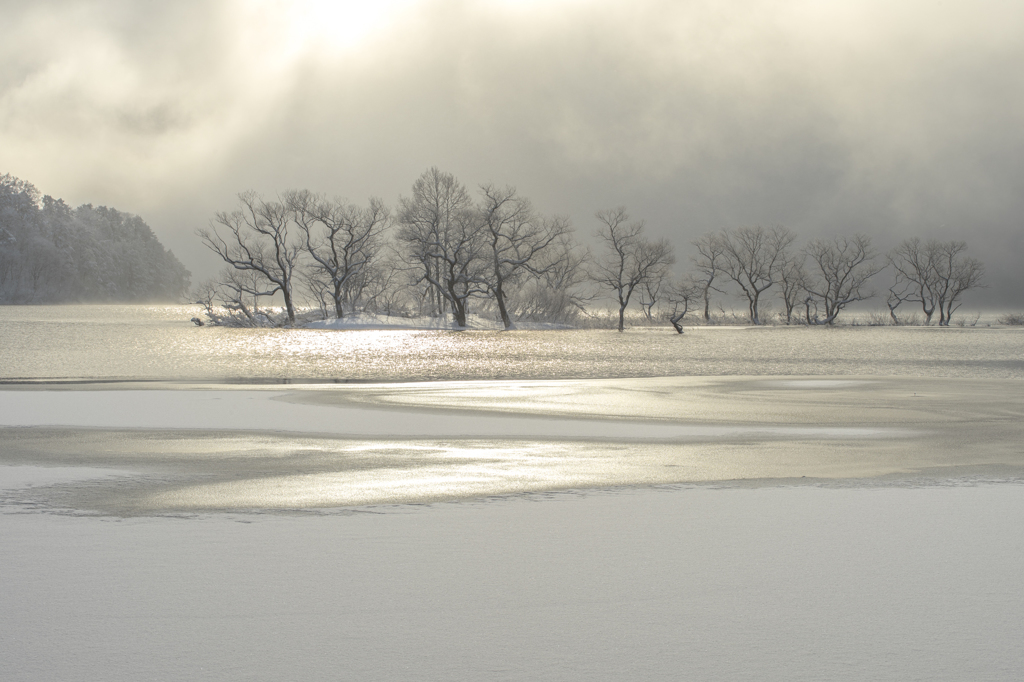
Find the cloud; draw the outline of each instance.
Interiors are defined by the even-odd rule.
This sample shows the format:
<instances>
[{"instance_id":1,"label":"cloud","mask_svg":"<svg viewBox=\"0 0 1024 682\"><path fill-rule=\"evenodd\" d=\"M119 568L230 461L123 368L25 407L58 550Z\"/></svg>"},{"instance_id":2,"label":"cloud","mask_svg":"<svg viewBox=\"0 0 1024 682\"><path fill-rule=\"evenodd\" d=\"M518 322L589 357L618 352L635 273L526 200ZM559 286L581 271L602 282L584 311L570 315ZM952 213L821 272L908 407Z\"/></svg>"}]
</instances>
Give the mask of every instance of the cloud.
<instances>
[{"instance_id":1,"label":"cloud","mask_svg":"<svg viewBox=\"0 0 1024 682\"><path fill-rule=\"evenodd\" d=\"M268 193L301 186L361 200L372 193L393 201L426 166L441 165L471 184L488 181L516 184L547 212L571 213L585 232L594 209L623 203L682 247L702 231L744 224L786 224L807 236L853 230L869 232L881 246L906 234L964 237L989 264L998 289L1021 293L1024 140L1024 30L1018 3L992 0L974 3L772 0L737 2L602 1L396 0L366 15L365 4L282 0L160 3L68 2L11 3L0 41L0 164L53 194L142 212L197 272L204 270L190 231L244 188Z\"/></svg>"}]
</instances>

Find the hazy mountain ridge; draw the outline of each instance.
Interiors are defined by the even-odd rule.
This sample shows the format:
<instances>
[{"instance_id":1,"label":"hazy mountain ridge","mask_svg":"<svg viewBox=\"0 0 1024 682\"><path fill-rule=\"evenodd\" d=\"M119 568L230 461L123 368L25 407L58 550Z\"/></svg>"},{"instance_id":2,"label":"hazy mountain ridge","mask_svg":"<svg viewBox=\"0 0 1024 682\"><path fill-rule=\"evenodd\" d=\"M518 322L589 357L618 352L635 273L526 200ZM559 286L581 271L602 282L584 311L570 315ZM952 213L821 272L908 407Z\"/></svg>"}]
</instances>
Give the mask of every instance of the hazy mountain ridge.
<instances>
[{"instance_id":1,"label":"hazy mountain ridge","mask_svg":"<svg viewBox=\"0 0 1024 682\"><path fill-rule=\"evenodd\" d=\"M34 185L8 174L0 175L0 303L131 302L178 300L189 287L190 273L170 251L164 248L151 229L141 217L111 208L86 204L73 208L60 199L41 194Z\"/></svg>"}]
</instances>

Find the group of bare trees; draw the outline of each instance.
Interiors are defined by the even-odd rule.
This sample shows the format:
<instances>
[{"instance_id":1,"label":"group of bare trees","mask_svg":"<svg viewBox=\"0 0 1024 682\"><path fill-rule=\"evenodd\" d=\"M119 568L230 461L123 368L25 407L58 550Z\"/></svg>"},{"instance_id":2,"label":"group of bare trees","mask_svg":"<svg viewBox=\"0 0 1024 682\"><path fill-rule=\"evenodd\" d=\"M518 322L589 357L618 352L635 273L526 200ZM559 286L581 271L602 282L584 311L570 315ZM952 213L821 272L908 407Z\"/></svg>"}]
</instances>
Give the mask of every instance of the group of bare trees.
<instances>
[{"instance_id":1,"label":"group of bare trees","mask_svg":"<svg viewBox=\"0 0 1024 682\"><path fill-rule=\"evenodd\" d=\"M641 312L650 320L655 302L663 300L663 315L680 333L682 320L691 309L702 308L704 322L711 322L713 295L733 293L746 303L748 322L761 325L766 301L775 296L781 302L787 324L832 325L847 306L874 297L869 281L885 271L891 272L888 303L893 323L900 324L896 309L903 303L921 304L927 324L938 310L940 326L949 326L953 312L961 305L963 292L981 285L984 269L979 260L965 256L966 242L911 239L903 241L883 259L873 248L869 237L862 234L813 239L800 249L795 247L797 236L787 228L746 227L707 233L692 242L691 270L674 280L669 269L675 260L668 242L644 239L642 222L630 222L624 208L598 212L599 235L606 249L593 266L593 280L617 297L619 330L624 326L624 312L634 292L639 292Z\"/></svg>"},{"instance_id":2,"label":"group of bare trees","mask_svg":"<svg viewBox=\"0 0 1024 682\"><path fill-rule=\"evenodd\" d=\"M786 228L746 227L704 234L692 243L694 253L690 258L693 270L670 287L668 320L681 332L680 322L692 305L702 304L704 322L711 321L711 301L714 293L726 293L729 286L747 305L748 320L753 324L761 324L764 298L775 293L782 304L787 325L798 320L795 311L803 307L802 322L811 325L832 325L846 306L876 296L868 282L885 271L891 272L888 302L892 322L898 325L897 308L904 303L920 303L928 324L938 309L940 326L949 326L953 312L961 305L963 292L981 285L984 269L979 260L965 256L966 242L906 239L882 259L873 248L869 237L862 234L812 239L803 248L795 249L796 235Z\"/></svg>"},{"instance_id":3,"label":"group of bare trees","mask_svg":"<svg viewBox=\"0 0 1024 682\"><path fill-rule=\"evenodd\" d=\"M645 226L643 221L630 221L624 206L616 209L599 211L596 215L601 224L597 234L604 246L603 253L594 260L591 271L593 281L603 288L613 290L618 306L618 330L623 332L625 311L634 293L639 289L642 295L641 305L648 317L657 301L657 297L667 274L667 270L675 261L668 240L650 241L643 234Z\"/></svg>"},{"instance_id":4,"label":"group of bare trees","mask_svg":"<svg viewBox=\"0 0 1024 682\"><path fill-rule=\"evenodd\" d=\"M517 319L570 322L594 299L611 297L617 310L617 329L624 330L628 306L637 304L647 320L665 319L681 332L683 319L692 310L701 309L705 323L712 321L712 302L717 295L734 295L744 302L749 323L762 325L769 300L781 302L786 324L831 325L848 306L876 295L869 285L882 271L892 272L887 302L893 322L898 324L897 308L905 304L920 304L928 324L937 310L940 325L948 325L965 291L981 285L982 263L965 255L966 243L906 239L882 259L865 234L815 239L797 248L797 235L785 227L743 227L704 234L692 242L691 268L680 276L673 275L674 255L668 240L648 238L643 220L632 220L624 207L597 211L597 253L577 243L567 218L542 216L513 186L482 185L475 196L452 175L432 167L414 182L410 196L400 198L394 214L377 198L362 207L306 191L290 191L271 201L250 192L240 195L236 211L219 213L199 237L228 265L220 277L205 284L199 295L210 309L214 300L256 325L261 318L260 303L276 295L283 299L287 325L295 322L297 298L313 299L325 314L340 318L357 311L451 316L453 327L466 328L471 309L492 314L509 330Z\"/></svg>"},{"instance_id":5,"label":"group of bare trees","mask_svg":"<svg viewBox=\"0 0 1024 682\"><path fill-rule=\"evenodd\" d=\"M455 327L465 328L472 300L482 300L495 307L505 329L512 328L517 317L565 320L583 309L586 254L574 241L571 226L565 217L544 218L514 187L481 186L478 200L451 174L432 168L414 182L411 196L401 198L393 215L379 199L371 199L365 208L305 191L289 191L277 200L266 200L253 193L243 193L236 211L217 214L210 227L197 231L201 238L228 266L218 279L206 283L199 297L210 306L215 301L257 324L259 302L277 294L283 297L288 323L295 323L296 286L319 302L322 309L340 319L355 310L451 315Z\"/></svg>"},{"instance_id":6,"label":"group of bare trees","mask_svg":"<svg viewBox=\"0 0 1024 682\"><path fill-rule=\"evenodd\" d=\"M373 198L363 207L302 190L287 192L276 200L266 200L252 191L239 195L239 206L235 211L217 213L210 227L196 231L206 246L215 252L227 264L220 276L201 285L197 295L210 311L215 302L241 315L252 325L267 319L259 310L260 302L278 294L283 299L287 323L294 324L296 317L296 303L299 291L314 299L325 313L331 312L338 318L362 305L375 302L389 286L394 276L388 269L386 232L392 221L390 212L379 199Z\"/></svg>"},{"instance_id":7,"label":"group of bare trees","mask_svg":"<svg viewBox=\"0 0 1024 682\"><path fill-rule=\"evenodd\" d=\"M962 293L980 285L984 272L983 264L976 259L965 255L967 244L962 241L943 241L930 240L923 243L918 237L903 241L889 256L889 262L894 272L893 284L889 287L887 303L893 322L898 323L896 311L902 303L916 303L920 305L927 324L931 323L934 312L939 311L939 326L948 326L953 313L960 307Z\"/></svg>"},{"instance_id":8,"label":"group of bare trees","mask_svg":"<svg viewBox=\"0 0 1024 682\"><path fill-rule=\"evenodd\" d=\"M583 308L575 293L584 281L580 274L584 260L576 256L571 226L565 217L546 218L537 213L528 199L518 194L515 188L489 184L479 187L480 200L475 202L467 189L450 174L432 167L413 184L412 196L399 201L397 238L400 258L412 266L409 281L433 314L451 313L456 327L465 327L471 299L485 299L492 302L504 329L514 328L514 317L523 314L544 315L558 320ZM552 300L559 300L561 305L551 306ZM551 296L557 291L561 298Z\"/></svg>"}]
</instances>

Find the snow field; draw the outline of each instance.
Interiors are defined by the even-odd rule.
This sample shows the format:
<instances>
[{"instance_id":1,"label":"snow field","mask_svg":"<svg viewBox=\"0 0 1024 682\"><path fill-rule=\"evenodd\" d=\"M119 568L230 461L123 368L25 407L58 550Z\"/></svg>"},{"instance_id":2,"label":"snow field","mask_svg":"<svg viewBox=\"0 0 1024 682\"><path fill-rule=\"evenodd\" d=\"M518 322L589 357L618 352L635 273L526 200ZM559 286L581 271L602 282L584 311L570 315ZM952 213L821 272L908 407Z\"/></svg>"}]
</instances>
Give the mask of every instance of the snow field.
<instances>
[{"instance_id":1,"label":"snow field","mask_svg":"<svg viewBox=\"0 0 1024 682\"><path fill-rule=\"evenodd\" d=\"M32 514L5 515L0 526L4 590L0 590L0 663L6 680L516 680L926 680L1009 680L1024 675L1024 595L1018 574L1024 559L1024 486L1005 484L975 487L852 489L788 488L730 489L684 488L549 494L471 503L365 508L347 514L323 516L213 515L189 518L153 517L123 520Z\"/></svg>"}]
</instances>

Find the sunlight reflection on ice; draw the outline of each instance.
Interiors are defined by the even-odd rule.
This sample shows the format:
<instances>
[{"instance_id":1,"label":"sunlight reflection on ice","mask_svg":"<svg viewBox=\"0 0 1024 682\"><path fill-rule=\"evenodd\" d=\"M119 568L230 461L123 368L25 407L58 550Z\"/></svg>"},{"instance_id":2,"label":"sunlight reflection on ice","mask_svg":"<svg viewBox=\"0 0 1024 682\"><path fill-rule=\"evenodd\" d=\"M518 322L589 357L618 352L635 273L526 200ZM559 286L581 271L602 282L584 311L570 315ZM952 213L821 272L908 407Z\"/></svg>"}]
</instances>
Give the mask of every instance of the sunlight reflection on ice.
<instances>
[{"instance_id":1,"label":"sunlight reflection on ice","mask_svg":"<svg viewBox=\"0 0 1024 682\"><path fill-rule=\"evenodd\" d=\"M871 382L864 380L819 379L795 379L793 380L783 380L765 381L764 385L776 388L793 388L800 389L804 388L813 389L824 389L843 388L867 384Z\"/></svg>"},{"instance_id":2,"label":"sunlight reflection on ice","mask_svg":"<svg viewBox=\"0 0 1024 682\"><path fill-rule=\"evenodd\" d=\"M363 468L243 479L185 486L149 496L147 505L182 509L239 507L265 507L272 508L317 507L436 500L478 495L496 494L513 490L539 490L553 486L562 487L586 474L578 466L586 461L567 445L506 443L502 445L469 443L461 445L440 444L376 443L347 447L348 452L380 454L406 462L413 461L417 466L370 466Z\"/></svg>"},{"instance_id":3,"label":"sunlight reflection on ice","mask_svg":"<svg viewBox=\"0 0 1024 682\"><path fill-rule=\"evenodd\" d=\"M318 462L315 473L301 472L279 475L248 474L245 463L219 474L222 480L191 482L151 491L135 503L140 509L192 511L237 508L293 509L300 508L429 502L508 494L606 486L670 484L682 480L691 482L820 474L869 475L878 471L879 464L854 446L847 449L840 460L822 456L820 444L784 442L754 443L740 449L731 444L670 445L666 444L513 442L417 443L370 443L346 445L334 458ZM358 453L362 456L357 463L347 456Z\"/></svg>"},{"instance_id":4,"label":"sunlight reflection on ice","mask_svg":"<svg viewBox=\"0 0 1024 682\"><path fill-rule=\"evenodd\" d=\"M0 347L8 351L0 378L124 378L213 380L238 378L397 381L433 379L539 379L698 375L895 375L1024 378L1024 362L1020 355L1021 334L1014 329L879 327L852 327L835 329L696 327L679 336L664 328L632 329L623 334L608 330L499 331L252 329L195 327L188 319L201 313L197 306L8 306L0 308Z\"/></svg>"}]
</instances>

